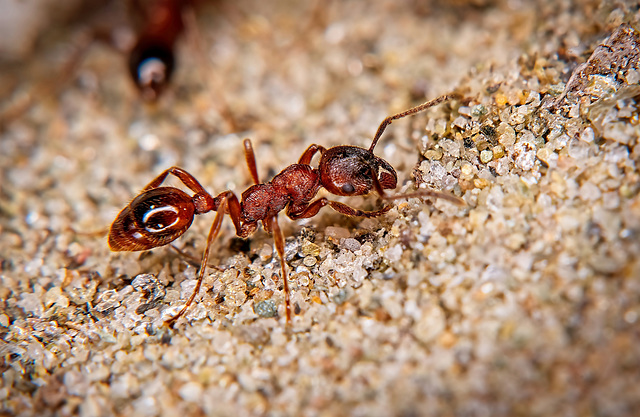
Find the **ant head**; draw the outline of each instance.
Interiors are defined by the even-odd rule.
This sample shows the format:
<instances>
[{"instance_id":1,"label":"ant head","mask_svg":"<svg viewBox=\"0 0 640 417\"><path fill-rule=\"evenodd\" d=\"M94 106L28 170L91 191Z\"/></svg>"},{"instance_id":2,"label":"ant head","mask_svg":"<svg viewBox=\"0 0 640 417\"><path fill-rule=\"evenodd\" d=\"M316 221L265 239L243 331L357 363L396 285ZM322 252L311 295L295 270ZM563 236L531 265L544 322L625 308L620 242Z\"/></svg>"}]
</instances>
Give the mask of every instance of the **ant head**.
<instances>
[{"instance_id":1,"label":"ant head","mask_svg":"<svg viewBox=\"0 0 640 417\"><path fill-rule=\"evenodd\" d=\"M174 68L174 56L170 47L162 44L154 44L141 40L130 53L129 62L129 70L134 81L139 89L144 100L149 101L157 100L162 91L164 90L168 83Z\"/></svg>"},{"instance_id":2,"label":"ant head","mask_svg":"<svg viewBox=\"0 0 640 417\"><path fill-rule=\"evenodd\" d=\"M375 176L382 189L391 189L396 187L397 181L397 175L392 166L366 149L353 146L338 146L326 150L322 155L318 168L322 185L329 192L336 195L347 196L365 195L375 189L374 178Z\"/></svg>"},{"instance_id":3,"label":"ant head","mask_svg":"<svg viewBox=\"0 0 640 417\"><path fill-rule=\"evenodd\" d=\"M110 230L108 239L111 250L116 251L130 251L147 250L167 244L179 237L189 228L194 218L195 208L192 197L177 188L169 187L159 187L144 192L139 195L119 213Z\"/></svg>"}]
</instances>

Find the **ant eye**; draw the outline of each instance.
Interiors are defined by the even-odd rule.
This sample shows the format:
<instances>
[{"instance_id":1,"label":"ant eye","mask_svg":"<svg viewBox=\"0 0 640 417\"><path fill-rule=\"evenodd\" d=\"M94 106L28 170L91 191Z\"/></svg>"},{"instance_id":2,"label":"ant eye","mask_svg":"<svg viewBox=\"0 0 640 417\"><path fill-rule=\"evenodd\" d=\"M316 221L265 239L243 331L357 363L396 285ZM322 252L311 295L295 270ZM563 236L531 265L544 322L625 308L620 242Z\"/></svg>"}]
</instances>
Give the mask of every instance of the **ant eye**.
<instances>
[{"instance_id":1,"label":"ant eye","mask_svg":"<svg viewBox=\"0 0 640 417\"><path fill-rule=\"evenodd\" d=\"M341 190L346 194L350 194L354 192L355 191L355 187L350 183L345 183L347 184L342 185Z\"/></svg>"}]
</instances>

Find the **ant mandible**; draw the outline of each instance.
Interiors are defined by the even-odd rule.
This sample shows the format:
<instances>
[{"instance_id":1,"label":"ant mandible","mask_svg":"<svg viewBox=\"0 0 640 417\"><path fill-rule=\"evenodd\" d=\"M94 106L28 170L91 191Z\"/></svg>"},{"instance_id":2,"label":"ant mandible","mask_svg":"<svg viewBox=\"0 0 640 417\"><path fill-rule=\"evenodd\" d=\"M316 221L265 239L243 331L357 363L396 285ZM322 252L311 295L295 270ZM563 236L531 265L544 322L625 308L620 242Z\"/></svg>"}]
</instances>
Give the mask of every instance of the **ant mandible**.
<instances>
[{"instance_id":1,"label":"ant mandible","mask_svg":"<svg viewBox=\"0 0 640 417\"><path fill-rule=\"evenodd\" d=\"M360 196L375 191L385 200L416 197L431 197L442 198L460 205L464 204L463 200L450 194L433 190L418 190L414 192L388 196L384 190L396 188L398 175L390 164L372 152L386 127L393 121L423 111L452 97L445 95L387 118L380 125L369 149L346 145L327 148L313 144L305 150L298 162L287 167L267 183L259 183L254 152L249 138L244 140L245 157L254 184L242 193L240 202L232 191L225 191L214 197L205 190L195 177L179 167L173 167L166 170L147 185L118 215L111 226L108 239L111 251L132 251L147 250L168 244L183 234L191 225L195 215L217 211L209 232L194 291L182 309L165 323L170 325L183 315L198 294L205 274L211 246L218 234L225 214L230 216L239 237L246 238L256 230L258 222L262 222L263 228L273 236L280 263L285 297L286 317L287 325L291 322L290 296L284 254L285 239L278 223L278 213L283 210L290 219L310 218L316 215L321 208L328 205L336 211L347 216L376 217L388 212L392 206L387 204L375 211L364 211L323 197L312 201L321 187L338 196ZM178 188L160 186L169 174L173 175L194 193L192 197ZM321 154L318 168L311 167L310 163L317 151Z\"/></svg>"}]
</instances>

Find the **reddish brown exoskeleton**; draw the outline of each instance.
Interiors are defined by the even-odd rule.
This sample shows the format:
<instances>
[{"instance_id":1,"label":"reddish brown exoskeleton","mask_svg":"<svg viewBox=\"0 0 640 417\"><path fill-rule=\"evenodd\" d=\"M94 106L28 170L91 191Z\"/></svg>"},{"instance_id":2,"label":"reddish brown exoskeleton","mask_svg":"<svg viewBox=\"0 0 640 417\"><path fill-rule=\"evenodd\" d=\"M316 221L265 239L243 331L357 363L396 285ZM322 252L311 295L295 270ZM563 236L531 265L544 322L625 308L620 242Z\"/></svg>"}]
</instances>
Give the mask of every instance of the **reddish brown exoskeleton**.
<instances>
[{"instance_id":1,"label":"reddish brown exoskeleton","mask_svg":"<svg viewBox=\"0 0 640 417\"><path fill-rule=\"evenodd\" d=\"M254 233L260 221L265 229L273 235L281 267L281 275L285 297L287 323L291 322L290 296L284 254L284 236L278 224L278 213L285 210L286 215L292 219L310 218L316 215L321 208L328 205L337 212L350 216L375 217L385 213L393 206L385 205L376 211L363 211L323 197L313 200L320 188L324 187L330 193L341 196L362 196L374 191L384 200L417 197L433 197L445 199L457 204L465 204L460 198L444 192L420 189L414 192L396 195L387 195L384 190L396 188L398 175L390 164L372 152L387 126L393 121L425 110L451 97L443 96L387 118L380 125L369 149L345 145L328 148L313 144L303 153L298 162L287 167L267 183L259 183L255 157L250 140L245 139L244 143L246 159L254 184L242 193L241 200L231 191L224 191L213 198L192 175L178 167L169 168L149 183L137 197L121 211L111 226L109 237L110 248L114 251L131 251L146 250L168 244L183 234L190 226L195 215L217 211L208 236L194 291L184 306L168 323L173 323L185 312L199 291L207 265L211 245L217 236L225 213L230 216L238 236L244 238ZM191 196L178 188L160 186L169 174L176 176L189 189L195 193ZM317 152L321 154L318 168L314 168L309 164Z\"/></svg>"},{"instance_id":2,"label":"reddish brown exoskeleton","mask_svg":"<svg viewBox=\"0 0 640 417\"><path fill-rule=\"evenodd\" d=\"M176 41L185 28L183 17L184 8L191 2L187 0L134 0L131 5L139 21L137 26L140 27L136 42L129 54L128 65L132 79L141 92L142 98L148 101L156 100L168 84L173 72L175 64L174 47Z\"/></svg>"}]
</instances>

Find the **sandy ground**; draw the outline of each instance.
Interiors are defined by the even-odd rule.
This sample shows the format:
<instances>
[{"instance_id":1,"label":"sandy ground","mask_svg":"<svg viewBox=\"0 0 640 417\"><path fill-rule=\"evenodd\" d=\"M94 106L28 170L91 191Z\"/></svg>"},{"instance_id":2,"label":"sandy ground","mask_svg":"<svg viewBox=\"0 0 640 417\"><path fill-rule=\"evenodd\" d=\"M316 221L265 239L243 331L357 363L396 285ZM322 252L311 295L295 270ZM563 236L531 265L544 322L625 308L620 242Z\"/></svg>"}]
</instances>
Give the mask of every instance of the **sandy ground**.
<instances>
[{"instance_id":1,"label":"sandy ground","mask_svg":"<svg viewBox=\"0 0 640 417\"><path fill-rule=\"evenodd\" d=\"M203 5L178 48L178 66L172 87L155 106L143 104L127 75L124 56L110 44L86 41L87 24L126 24L117 13L102 11L51 31L26 60L3 66L0 138L1 415L164 416L281 416L564 415L631 416L640 409L640 192L638 6L620 1L433 1L263 2L250 0ZM387 214L375 219L347 218L325 207L315 218L293 222L281 215L295 316L289 332L285 324L284 293L271 237L260 230L246 241L236 239L228 218L212 252L211 264L196 302L172 330L162 325L190 296L213 213L200 216L176 245L141 253L111 253L104 233L117 214L153 177L174 164L188 170L214 195L228 188L239 194L252 183L244 161L242 138L253 139L261 179L270 178L298 158L310 144L368 146L379 123L387 116L453 90L462 97L391 125L375 151L399 171L399 193L427 185L463 198L465 207L430 199L398 200ZM357 207L374 210L382 203L374 196L339 200ZM76 65L67 65L73 55L83 55Z\"/></svg>"}]
</instances>

